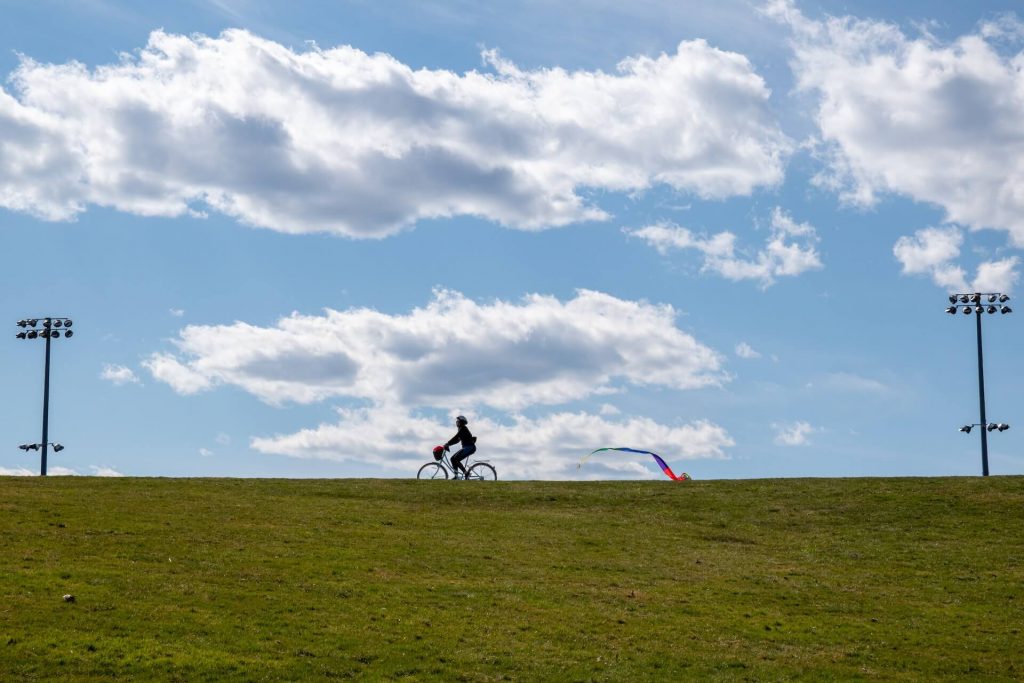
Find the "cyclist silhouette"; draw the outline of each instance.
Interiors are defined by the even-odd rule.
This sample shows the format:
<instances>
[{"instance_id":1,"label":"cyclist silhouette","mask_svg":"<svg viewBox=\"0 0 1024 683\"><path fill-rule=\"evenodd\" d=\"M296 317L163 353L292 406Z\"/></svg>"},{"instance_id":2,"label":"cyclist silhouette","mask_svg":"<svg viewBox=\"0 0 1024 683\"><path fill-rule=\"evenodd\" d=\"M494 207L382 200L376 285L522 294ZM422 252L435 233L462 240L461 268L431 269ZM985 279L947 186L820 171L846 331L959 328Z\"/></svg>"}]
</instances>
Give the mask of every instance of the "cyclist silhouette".
<instances>
[{"instance_id":1,"label":"cyclist silhouette","mask_svg":"<svg viewBox=\"0 0 1024 683\"><path fill-rule=\"evenodd\" d=\"M455 472L455 479L457 479L460 469L464 478L469 474L462 462L471 455L476 452L476 437L471 434L467 427L468 421L464 416L460 415L455 420L458 431L445 445L445 450L449 450L449 447L457 442L461 442L462 448L455 454L451 458L451 462Z\"/></svg>"}]
</instances>

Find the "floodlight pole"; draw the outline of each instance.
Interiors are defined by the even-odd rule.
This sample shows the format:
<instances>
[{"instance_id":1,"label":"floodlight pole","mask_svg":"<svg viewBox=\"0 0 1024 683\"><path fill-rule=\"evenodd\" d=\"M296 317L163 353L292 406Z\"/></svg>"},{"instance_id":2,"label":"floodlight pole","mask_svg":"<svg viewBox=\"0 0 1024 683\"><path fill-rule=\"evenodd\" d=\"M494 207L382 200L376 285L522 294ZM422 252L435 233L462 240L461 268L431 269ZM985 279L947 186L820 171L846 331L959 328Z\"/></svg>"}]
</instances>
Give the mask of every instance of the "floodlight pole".
<instances>
[{"instance_id":1,"label":"floodlight pole","mask_svg":"<svg viewBox=\"0 0 1024 683\"><path fill-rule=\"evenodd\" d=\"M44 382L43 412L42 425L41 476L46 476L47 462L48 436L48 412L51 346L51 335L47 334L45 338L45 359ZM51 321L47 318L44 325L46 329L51 329Z\"/></svg>"},{"instance_id":2,"label":"floodlight pole","mask_svg":"<svg viewBox=\"0 0 1024 683\"><path fill-rule=\"evenodd\" d=\"M981 318L984 313L993 314L997 311L1001 314L1011 313L1012 309L1006 303L1011 298L1007 295L996 292L974 292L949 294L950 307L946 308L946 313L953 315L961 311L965 314L973 312L976 320L980 421L982 460L982 476L989 476L987 432L997 427L1001 431L1008 427L1003 423L989 425L986 416L982 324ZM971 431L966 425L961 431L967 433Z\"/></svg>"},{"instance_id":3,"label":"floodlight pole","mask_svg":"<svg viewBox=\"0 0 1024 683\"><path fill-rule=\"evenodd\" d=\"M70 339L75 332L71 329L73 322L69 318L47 317L45 318L32 318L19 320L17 324L22 331L15 335L19 339L35 339L42 337L45 341L44 391L43 398L42 439L39 445L41 449L40 476L47 476L47 460L49 447L48 432L49 404L51 360L51 344L53 339L63 337ZM55 446L55 453L63 449ZM36 329L41 321L42 329Z\"/></svg>"},{"instance_id":4,"label":"floodlight pole","mask_svg":"<svg viewBox=\"0 0 1024 683\"><path fill-rule=\"evenodd\" d=\"M978 370L980 411L982 462L983 476L989 476L988 454L986 421L984 378L982 332L982 307L978 306L975 310L977 337ZM45 462L45 444L44 446L44 464Z\"/></svg>"}]
</instances>

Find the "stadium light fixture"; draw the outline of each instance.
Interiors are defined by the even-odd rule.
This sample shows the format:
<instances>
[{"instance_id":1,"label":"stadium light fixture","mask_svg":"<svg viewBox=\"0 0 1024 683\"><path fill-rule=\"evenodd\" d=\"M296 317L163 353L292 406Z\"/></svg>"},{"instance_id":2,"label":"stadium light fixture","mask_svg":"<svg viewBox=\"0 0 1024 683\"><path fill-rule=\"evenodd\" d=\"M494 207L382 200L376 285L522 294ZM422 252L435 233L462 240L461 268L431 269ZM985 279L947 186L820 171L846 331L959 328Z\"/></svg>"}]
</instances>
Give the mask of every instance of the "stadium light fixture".
<instances>
[{"instance_id":1,"label":"stadium light fixture","mask_svg":"<svg viewBox=\"0 0 1024 683\"><path fill-rule=\"evenodd\" d=\"M36 443L30 444L23 444L17 447L26 452L30 450L35 451L40 450L44 444ZM48 445L53 447L53 452L60 452L66 448L62 444L50 442Z\"/></svg>"},{"instance_id":2,"label":"stadium light fixture","mask_svg":"<svg viewBox=\"0 0 1024 683\"><path fill-rule=\"evenodd\" d=\"M1012 309L1004 304L1011 299L1007 294L996 292L976 293L953 293L949 295L950 306L944 310L953 315L959 307L965 315L975 314L976 322L979 392L980 422L961 427L959 431L969 434L973 426L983 427L979 431L981 438L982 472L983 476L989 476L987 433L995 430L1004 431L1010 427L1002 423L988 423L986 417L982 331L982 313L995 314L998 308L993 305L983 306L982 301L986 299L991 304L997 301L1003 305L998 309L1001 314L1011 313Z\"/></svg>"},{"instance_id":3,"label":"stadium light fixture","mask_svg":"<svg viewBox=\"0 0 1024 683\"><path fill-rule=\"evenodd\" d=\"M52 340L61 338L61 332L58 328L64 328L64 337L69 338L73 335L69 328L73 325L71 319L59 317L40 318L19 320L16 325L24 330L15 335L17 339L36 339L41 337L46 340L45 349L44 384L42 427L42 438L39 444L24 444L18 447L24 450L41 450L40 475L46 477L48 446L53 445L54 452L59 452L65 448L59 444L51 444L48 440L49 414L49 393L51 358L51 346ZM43 329L36 329L41 320Z\"/></svg>"}]
</instances>

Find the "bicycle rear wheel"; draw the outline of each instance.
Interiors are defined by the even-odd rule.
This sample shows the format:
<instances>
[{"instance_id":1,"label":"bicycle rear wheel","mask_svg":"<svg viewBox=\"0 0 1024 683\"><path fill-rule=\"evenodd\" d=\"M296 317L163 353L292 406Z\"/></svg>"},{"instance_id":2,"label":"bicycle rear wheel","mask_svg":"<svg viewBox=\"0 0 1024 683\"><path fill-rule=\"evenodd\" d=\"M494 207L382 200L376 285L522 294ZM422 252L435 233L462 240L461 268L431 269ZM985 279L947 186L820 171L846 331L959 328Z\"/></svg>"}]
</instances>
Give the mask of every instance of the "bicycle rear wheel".
<instances>
[{"instance_id":1,"label":"bicycle rear wheel","mask_svg":"<svg viewBox=\"0 0 1024 683\"><path fill-rule=\"evenodd\" d=\"M448 479L448 472L443 466L436 462L430 462L423 465L419 470L417 474L417 479Z\"/></svg>"},{"instance_id":2,"label":"bicycle rear wheel","mask_svg":"<svg viewBox=\"0 0 1024 683\"><path fill-rule=\"evenodd\" d=\"M468 479L472 481L493 481L497 480L497 476L495 468L489 464L480 462L471 466L468 471Z\"/></svg>"}]
</instances>

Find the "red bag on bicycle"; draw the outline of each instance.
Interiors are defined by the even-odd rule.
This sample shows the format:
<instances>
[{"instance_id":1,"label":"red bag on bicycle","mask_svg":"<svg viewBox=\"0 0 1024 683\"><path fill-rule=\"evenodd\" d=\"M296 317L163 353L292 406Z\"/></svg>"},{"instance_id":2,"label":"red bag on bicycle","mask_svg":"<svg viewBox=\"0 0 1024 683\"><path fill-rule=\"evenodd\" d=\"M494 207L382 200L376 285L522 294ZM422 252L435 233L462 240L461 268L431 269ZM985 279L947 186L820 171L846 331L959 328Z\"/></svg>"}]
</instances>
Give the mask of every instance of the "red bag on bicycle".
<instances>
[{"instance_id":1,"label":"red bag on bicycle","mask_svg":"<svg viewBox=\"0 0 1024 683\"><path fill-rule=\"evenodd\" d=\"M433 449L433 454L435 461L441 461L443 456L444 450L444 446L435 446Z\"/></svg>"}]
</instances>

